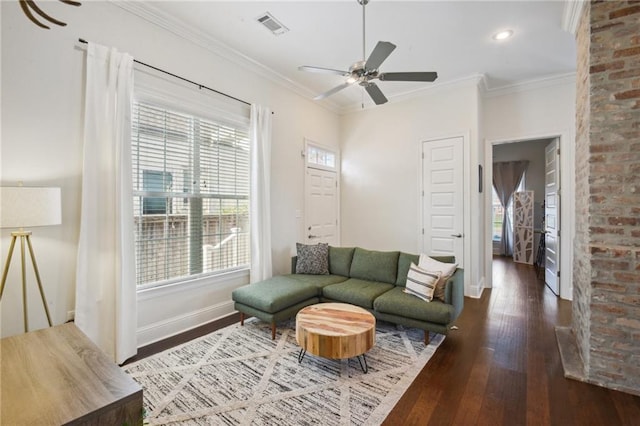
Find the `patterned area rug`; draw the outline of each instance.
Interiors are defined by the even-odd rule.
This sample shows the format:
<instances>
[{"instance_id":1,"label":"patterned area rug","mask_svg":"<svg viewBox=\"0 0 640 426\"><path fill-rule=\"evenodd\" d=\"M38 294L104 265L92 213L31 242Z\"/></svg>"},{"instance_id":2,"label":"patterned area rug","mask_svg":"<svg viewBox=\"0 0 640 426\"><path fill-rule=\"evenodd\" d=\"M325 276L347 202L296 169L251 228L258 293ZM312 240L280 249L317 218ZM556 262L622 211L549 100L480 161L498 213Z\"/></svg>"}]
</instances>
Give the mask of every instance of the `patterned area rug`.
<instances>
[{"instance_id":1,"label":"patterned area rug","mask_svg":"<svg viewBox=\"0 0 640 426\"><path fill-rule=\"evenodd\" d=\"M236 324L129 365L123 368L144 388L145 424L242 425L373 425L381 423L444 339L442 335L432 335L430 345L424 346L422 330L408 329L382 322L377 324L376 344L366 355L369 371L364 374L357 359L341 360L324 359L307 354L299 365L297 357L299 349L295 340L294 322L279 327L276 341L271 340L269 325L252 318L242 326Z\"/></svg>"}]
</instances>

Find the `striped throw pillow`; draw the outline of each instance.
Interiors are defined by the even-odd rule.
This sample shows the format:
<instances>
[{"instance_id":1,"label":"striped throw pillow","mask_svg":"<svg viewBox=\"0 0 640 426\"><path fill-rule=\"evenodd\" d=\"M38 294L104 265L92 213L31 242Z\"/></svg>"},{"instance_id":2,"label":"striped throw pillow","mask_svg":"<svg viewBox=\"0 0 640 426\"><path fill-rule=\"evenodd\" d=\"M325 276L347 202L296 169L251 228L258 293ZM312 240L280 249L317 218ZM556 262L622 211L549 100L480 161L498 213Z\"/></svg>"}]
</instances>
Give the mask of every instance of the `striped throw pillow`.
<instances>
[{"instance_id":1,"label":"striped throw pillow","mask_svg":"<svg viewBox=\"0 0 640 426\"><path fill-rule=\"evenodd\" d=\"M446 263L440 262L432 258L425 254L421 254L419 258L418 267L431 271L436 271L441 273L441 277L437 283L433 298L438 299L444 302L445 296L445 286L447 281L455 272L457 268L457 264Z\"/></svg>"},{"instance_id":2,"label":"striped throw pillow","mask_svg":"<svg viewBox=\"0 0 640 426\"><path fill-rule=\"evenodd\" d=\"M413 263L411 263L407 277L406 285L404 292L415 296L428 302L432 300L436 285L441 276L441 272L436 272L428 271L419 267Z\"/></svg>"}]
</instances>

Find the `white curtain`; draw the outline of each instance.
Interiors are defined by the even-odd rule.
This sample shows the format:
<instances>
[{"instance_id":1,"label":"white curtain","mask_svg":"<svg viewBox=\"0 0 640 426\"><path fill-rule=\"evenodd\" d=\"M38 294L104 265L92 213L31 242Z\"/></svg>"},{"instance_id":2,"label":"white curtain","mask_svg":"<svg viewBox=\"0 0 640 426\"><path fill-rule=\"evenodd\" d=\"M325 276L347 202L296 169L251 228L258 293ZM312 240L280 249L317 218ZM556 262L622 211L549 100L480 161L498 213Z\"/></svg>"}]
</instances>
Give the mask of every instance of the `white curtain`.
<instances>
[{"instance_id":1,"label":"white curtain","mask_svg":"<svg viewBox=\"0 0 640 426\"><path fill-rule=\"evenodd\" d=\"M75 323L88 337L119 365L136 353L137 304L136 298L131 152L131 108L133 88L133 58L114 49L89 43L87 51L81 221L77 262Z\"/></svg>"},{"instance_id":2,"label":"white curtain","mask_svg":"<svg viewBox=\"0 0 640 426\"><path fill-rule=\"evenodd\" d=\"M250 279L251 283L260 281L272 276L271 238L270 199L271 136L272 114L268 108L252 104L250 122L250 156L251 190L250 194L251 240L251 258Z\"/></svg>"}]
</instances>

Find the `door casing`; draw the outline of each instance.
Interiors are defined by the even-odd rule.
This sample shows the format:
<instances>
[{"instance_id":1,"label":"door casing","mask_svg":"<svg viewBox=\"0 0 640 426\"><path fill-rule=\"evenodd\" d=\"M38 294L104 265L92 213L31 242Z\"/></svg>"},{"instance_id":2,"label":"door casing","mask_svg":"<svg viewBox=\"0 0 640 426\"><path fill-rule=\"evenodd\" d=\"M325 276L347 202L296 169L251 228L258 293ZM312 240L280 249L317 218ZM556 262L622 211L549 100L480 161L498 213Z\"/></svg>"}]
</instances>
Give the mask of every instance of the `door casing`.
<instances>
[{"instance_id":1,"label":"door casing","mask_svg":"<svg viewBox=\"0 0 640 426\"><path fill-rule=\"evenodd\" d=\"M560 177L562 192L568 194L574 194L575 166L573 161L575 150L573 132L566 130L553 130L529 135L520 135L485 141L485 173L484 180L486 188L492 186L493 160L493 146L500 144L526 141L530 140L551 139L558 138L560 153L560 168L562 172ZM573 295L572 279L573 275L573 248L572 243L575 232L575 200L570 196L565 195L560 220L562 224L560 232L560 268L562 272L560 277L559 290L560 297L567 300L571 300ZM487 222L484 226L485 232L485 267L486 273L485 288L492 288L492 251L491 228L488 223L489 218L491 218L491 195L490 191L485 191L485 215Z\"/></svg>"}]
</instances>

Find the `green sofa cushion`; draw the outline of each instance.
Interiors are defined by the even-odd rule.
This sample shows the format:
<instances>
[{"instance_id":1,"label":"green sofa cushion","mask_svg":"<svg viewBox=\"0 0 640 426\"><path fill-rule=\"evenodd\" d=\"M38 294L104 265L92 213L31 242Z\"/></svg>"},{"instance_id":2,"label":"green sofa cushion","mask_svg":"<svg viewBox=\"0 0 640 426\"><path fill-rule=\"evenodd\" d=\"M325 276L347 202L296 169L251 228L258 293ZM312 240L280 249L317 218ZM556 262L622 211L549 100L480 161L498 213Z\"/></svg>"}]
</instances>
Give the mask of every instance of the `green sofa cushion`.
<instances>
[{"instance_id":1,"label":"green sofa cushion","mask_svg":"<svg viewBox=\"0 0 640 426\"><path fill-rule=\"evenodd\" d=\"M327 286L323 290L323 298L351 304L372 310L374 301L379 296L393 288L393 284L362 280L353 278L343 282Z\"/></svg>"},{"instance_id":2,"label":"green sofa cushion","mask_svg":"<svg viewBox=\"0 0 640 426\"><path fill-rule=\"evenodd\" d=\"M441 324L447 324L454 319L454 309L452 305L446 304L436 300L427 302L404 292L404 288L398 286L375 299L373 306L375 310L383 313L405 317L413 319Z\"/></svg>"},{"instance_id":3,"label":"green sofa cushion","mask_svg":"<svg viewBox=\"0 0 640 426\"><path fill-rule=\"evenodd\" d=\"M410 254L408 253L400 252L398 262L398 267L397 278L395 284L401 286L406 286L406 280L409 269L411 263L419 264L419 255ZM429 256L434 259L446 263L455 263L455 256Z\"/></svg>"},{"instance_id":4,"label":"green sofa cushion","mask_svg":"<svg viewBox=\"0 0 640 426\"><path fill-rule=\"evenodd\" d=\"M329 246L329 269L331 274L340 275L347 277L349 276L350 270L355 248L353 247L335 247Z\"/></svg>"},{"instance_id":5,"label":"green sofa cushion","mask_svg":"<svg viewBox=\"0 0 640 426\"><path fill-rule=\"evenodd\" d=\"M396 281L399 253L398 251L390 252L373 251L367 250L357 247L355 249L349 276L354 278L394 284Z\"/></svg>"},{"instance_id":6,"label":"green sofa cushion","mask_svg":"<svg viewBox=\"0 0 640 426\"><path fill-rule=\"evenodd\" d=\"M284 276L294 281L307 284L311 284L320 289L328 285L346 281L349 277L338 275L317 275L295 274L290 275L286 275ZM321 293L318 291L318 295Z\"/></svg>"},{"instance_id":7,"label":"green sofa cushion","mask_svg":"<svg viewBox=\"0 0 640 426\"><path fill-rule=\"evenodd\" d=\"M275 313L289 307L304 301L318 296L318 289L314 284L307 282L293 280L285 276L276 276L260 282L248 285L235 289L232 293L232 299L236 302L253 307L267 313Z\"/></svg>"},{"instance_id":8,"label":"green sofa cushion","mask_svg":"<svg viewBox=\"0 0 640 426\"><path fill-rule=\"evenodd\" d=\"M445 263L455 263L455 256L428 256L435 260Z\"/></svg>"},{"instance_id":9,"label":"green sofa cushion","mask_svg":"<svg viewBox=\"0 0 640 426\"><path fill-rule=\"evenodd\" d=\"M418 264L419 259L419 255L415 255L402 252L400 252L398 262L398 266L397 279L395 284L401 286L406 286L406 281L408 273L411 263Z\"/></svg>"}]
</instances>

